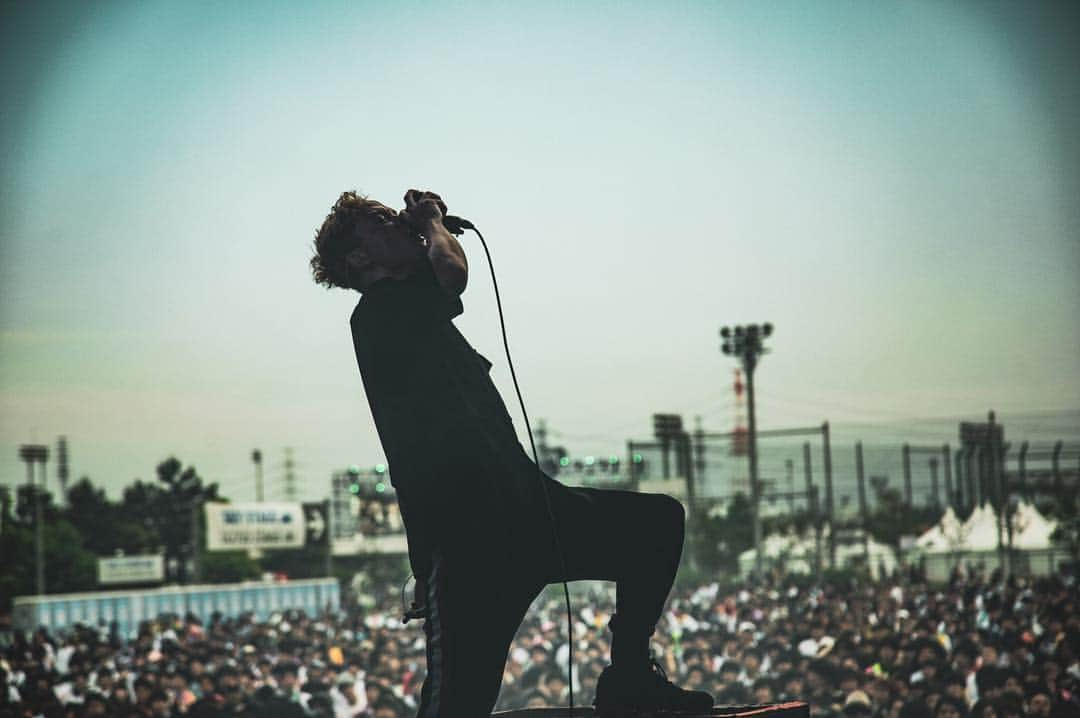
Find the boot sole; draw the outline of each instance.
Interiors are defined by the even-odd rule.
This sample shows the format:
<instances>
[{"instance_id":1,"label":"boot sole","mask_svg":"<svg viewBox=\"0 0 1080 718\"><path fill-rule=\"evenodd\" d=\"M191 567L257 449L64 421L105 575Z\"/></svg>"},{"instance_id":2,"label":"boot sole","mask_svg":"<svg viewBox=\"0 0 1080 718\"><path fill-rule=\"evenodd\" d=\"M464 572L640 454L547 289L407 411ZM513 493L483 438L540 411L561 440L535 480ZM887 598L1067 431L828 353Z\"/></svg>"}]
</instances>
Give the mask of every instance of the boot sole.
<instances>
[{"instance_id":1,"label":"boot sole","mask_svg":"<svg viewBox=\"0 0 1080 718\"><path fill-rule=\"evenodd\" d=\"M809 705L801 702L787 702L778 704L716 707L709 712L685 712L619 707L596 708L585 706L575 706L572 714L573 718L810 718ZM556 707L502 711L492 714L492 718L572 718L568 707Z\"/></svg>"}]
</instances>

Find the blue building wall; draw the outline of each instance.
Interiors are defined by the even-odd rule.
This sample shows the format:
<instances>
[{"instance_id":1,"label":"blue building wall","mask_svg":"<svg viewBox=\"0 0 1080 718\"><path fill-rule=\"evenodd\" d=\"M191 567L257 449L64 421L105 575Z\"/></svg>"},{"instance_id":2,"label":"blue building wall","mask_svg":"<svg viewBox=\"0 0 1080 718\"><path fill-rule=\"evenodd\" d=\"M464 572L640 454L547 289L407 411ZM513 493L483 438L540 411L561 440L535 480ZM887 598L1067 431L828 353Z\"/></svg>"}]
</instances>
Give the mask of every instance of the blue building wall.
<instances>
[{"instance_id":1,"label":"blue building wall","mask_svg":"<svg viewBox=\"0 0 1080 718\"><path fill-rule=\"evenodd\" d=\"M206 622L215 610L228 618L251 612L260 621L268 619L271 613L289 609L301 609L311 616L329 608L337 611L340 606L340 590L336 579L315 579L282 583L248 582L233 584L178 586L144 590L99 592L15 598L13 616L15 630L30 631L42 626L52 631L66 628L78 623L91 626L108 625L115 621L120 635L127 638L133 637L142 621L151 620L164 613L184 615L190 612Z\"/></svg>"}]
</instances>

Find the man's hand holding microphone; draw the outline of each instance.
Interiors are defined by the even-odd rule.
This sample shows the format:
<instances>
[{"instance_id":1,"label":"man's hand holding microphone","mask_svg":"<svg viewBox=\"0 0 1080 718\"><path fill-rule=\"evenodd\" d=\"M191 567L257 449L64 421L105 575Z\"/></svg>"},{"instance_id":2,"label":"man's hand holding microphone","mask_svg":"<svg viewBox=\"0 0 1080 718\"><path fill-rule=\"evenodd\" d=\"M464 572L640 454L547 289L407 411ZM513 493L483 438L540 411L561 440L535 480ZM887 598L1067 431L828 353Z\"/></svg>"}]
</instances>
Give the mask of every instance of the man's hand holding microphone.
<instances>
[{"instance_id":1,"label":"man's hand holding microphone","mask_svg":"<svg viewBox=\"0 0 1080 718\"><path fill-rule=\"evenodd\" d=\"M461 233L463 220L447 215L447 205L437 193L410 189L404 195L406 208L398 214L416 231L423 237L426 243L428 257L441 287L448 293L456 297L464 291L468 277L468 267L464 250L448 228L447 222Z\"/></svg>"}]
</instances>

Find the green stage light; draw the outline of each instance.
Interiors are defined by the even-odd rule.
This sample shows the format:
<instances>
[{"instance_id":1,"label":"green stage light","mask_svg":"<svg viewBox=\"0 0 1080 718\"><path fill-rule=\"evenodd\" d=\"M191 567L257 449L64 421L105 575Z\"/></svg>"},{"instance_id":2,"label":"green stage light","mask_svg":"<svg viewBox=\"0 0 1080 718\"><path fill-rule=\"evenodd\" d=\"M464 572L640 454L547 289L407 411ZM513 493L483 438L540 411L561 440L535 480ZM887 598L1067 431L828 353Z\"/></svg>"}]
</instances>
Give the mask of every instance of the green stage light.
<instances>
[{"instance_id":1,"label":"green stage light","mask_svg":"<svg viewBox=\"0 0 1080 718\"><path fill-rule=\"evenodd\" d=\"M380 463L375 465L375 472L378 474L382 474L386 472L386 464Z\"/></svg>"}]
</instances>

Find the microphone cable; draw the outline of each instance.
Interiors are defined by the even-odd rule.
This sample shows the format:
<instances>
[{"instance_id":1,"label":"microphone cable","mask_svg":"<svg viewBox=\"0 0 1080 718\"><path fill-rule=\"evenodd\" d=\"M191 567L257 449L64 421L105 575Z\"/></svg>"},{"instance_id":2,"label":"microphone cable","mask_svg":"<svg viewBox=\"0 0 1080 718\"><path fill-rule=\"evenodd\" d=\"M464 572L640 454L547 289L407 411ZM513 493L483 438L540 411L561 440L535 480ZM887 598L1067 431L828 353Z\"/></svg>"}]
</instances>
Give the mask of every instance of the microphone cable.
<instances>
[{"instance_id":1,"label":"microphone cable","mask_svg":"<svg viewBox=\"0 0 1080 718\"><path fill-rule=\"evenodd\" d=\"M470 229L478 236L485 253L490 272L496 300L503 344L506 358L528 434L538 478L540 482L551 523L552 531L564 578L563 583L567 615L569 655L568 660L569 711L571 718L574 714L573 671L574 638L571 606L567 582L564 577L568 576L565 559L559 539L552 507L540 465L534 439L509 349L502 305L490 252L483 236L475 226L467 220L453 218L461 229Z\"/></svg>"}]
</instances>

